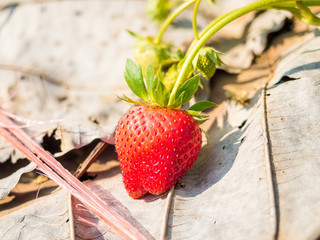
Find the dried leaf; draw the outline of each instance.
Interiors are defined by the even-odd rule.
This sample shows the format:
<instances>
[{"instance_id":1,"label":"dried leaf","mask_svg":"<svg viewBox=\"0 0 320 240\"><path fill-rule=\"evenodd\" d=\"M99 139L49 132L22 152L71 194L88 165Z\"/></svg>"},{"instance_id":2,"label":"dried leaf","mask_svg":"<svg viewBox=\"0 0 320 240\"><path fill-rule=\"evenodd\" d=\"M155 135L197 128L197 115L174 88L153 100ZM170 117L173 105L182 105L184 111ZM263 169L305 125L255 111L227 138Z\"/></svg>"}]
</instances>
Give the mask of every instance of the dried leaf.
<instances>
[{"instance_id":1,"label":"dried leaf","mask_svg":"<svg viewBox=\"0 0 320 240\"><path fill-rule=\"evenodd\" d=\"M261 55L267 46L268 35L271 33L278 32L284 26L285 20L292 17L290 13L285 11L281 11L272 9L267 11L266 11L256 17L252 23L249 27L248 31L248 35L246 37L246 44L247 48L253 52L257 56Z\"/></svg>"},{"instance_id":2,"label":"dried leaf","mask_svg":"<svg viewBox=\"0 0 320 240\"><path fill-rule=\"evenodd\" d=\"M312 38L296 48L296 50L287 55L281 62L274 77L268 86L266 93L266 113L268 124L268 133L270 138L271 158L273 163L274 183L279 211L279 232L278 234L280 239L314 239L320 236L319 232L320 210L320 204L318 200L320 197L320 192L318 187L320 183L319 145L320 133L319 128L317 123L320 118L320 60L320 36Z\"/></svg>"},{"instance_id":3,"label":"dried leaf","mask_svg":"<svg viewBox=\"0 0 320 240\"><path fill-rule=\"evenodd\" d=\"M19 181L22 174L33 171L36 167L37 166L33 163L31 163L26 166L21 168L12 174L7 177L0 179L0 199L4 199L16 185Z\"/></svg>"},{"instance_id":4,"label":"dried leaf","mask_svg":"<svg viewBox=\"0 0 320 240\"><path fill-rule=\"evenodd\" d=\"M259 14L261 15L256 16L252 13L241 18L240 18L228 28L222 30L220 34L216 36L218 40L214 40L212 43L217 49L225 53L221 57L225 64L221 68L230 73L239 73L251 66L253 61L256 56L260 56L267 46L269 34L277 32L282 29L287 19L291 17L291 15L284 11L272 10ZM235 28L239 27L244 30L235 40L233 36Z\"/></svg>"},{"instance_id":5,"label":"dried leaf","mask_svg":"<svg viewBox=\"0 0 320 240\"><path fill-rule=\"evenodd\" d=\"M41 237L41 239L69 239L70 233L68 223L69 215L67 201L68 203L67 192L62 190L48 196L38 199L35 203L12 213L4 217L0 218L1 222L0 238L4 240L23 239L35 239Z\"/></svg>"}]
</instances>

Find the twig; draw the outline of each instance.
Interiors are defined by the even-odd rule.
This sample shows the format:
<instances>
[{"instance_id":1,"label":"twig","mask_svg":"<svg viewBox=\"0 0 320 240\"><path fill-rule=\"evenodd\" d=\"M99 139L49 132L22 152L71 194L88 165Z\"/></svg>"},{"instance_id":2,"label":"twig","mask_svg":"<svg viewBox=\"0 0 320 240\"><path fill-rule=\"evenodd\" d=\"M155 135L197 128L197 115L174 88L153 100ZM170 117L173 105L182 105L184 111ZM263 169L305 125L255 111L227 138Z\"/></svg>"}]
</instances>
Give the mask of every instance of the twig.
<instances>
[{"instance_id":1,"label":"twig","mask_svg":"<svg viewBox=\"0 0 320 240\"><path fill-rule=\"evenodd\" d=\"M79 179L84 175L87 170L91 165L105 149L108 145L107 143L100 141L91 152L88 157L84 160L84 162L80 164L80 165L74 174L75 177Z\"/></svg>"},{"instance_id":2,"label":"twig","mask_svg":"<svg viewBox=\"0 0 320 240\"><path fill-rule=\"evenodd\" d=\"M162 222L160 233L160 240L166 240L167 230L168 226L168 222L170 213L171 206L173 195L175 188L175 186L173 186L169 191L166 201L165 210L163 217Z\"/></svg>"},{"instance_id":3,"label":"twig","mask_svg":"<svg viewBox=\"0 0 320 240\"><path fill-rule=\"evenodd\" d=\"M0 123L6 126L12 126L12 128L5 128L0 126L0 134L17 149L23 153L30 161L36 163L39 169L42 171L58 184L67 190L84 204L90 210L111 227L121 238L128 239L146 239L146 237L140 233L138 229L133 226L125 219L117 213L112 210L104 201L94 194L82 183L76 178L57 161L53 157L50 153L46 151L20 128L6 116L0 113Z\"/></svg>"}]
</instances>

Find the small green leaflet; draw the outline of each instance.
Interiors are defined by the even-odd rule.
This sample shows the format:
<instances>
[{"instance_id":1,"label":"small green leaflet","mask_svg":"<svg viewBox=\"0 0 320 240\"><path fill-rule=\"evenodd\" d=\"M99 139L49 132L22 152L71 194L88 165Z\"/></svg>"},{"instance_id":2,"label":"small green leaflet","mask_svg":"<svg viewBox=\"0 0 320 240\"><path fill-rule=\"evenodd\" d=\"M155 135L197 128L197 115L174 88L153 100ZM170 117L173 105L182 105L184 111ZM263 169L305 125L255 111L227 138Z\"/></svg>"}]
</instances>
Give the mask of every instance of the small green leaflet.
<instances>
[{"instance_id":1,"label":"small green leaflet","mask_svg":"<svg viewBox=\"0 0 320 240\"><path fill-rule=\"evenodd\" d=\"M129 87L133 92L135 94L143 100L143 101L148 102L149 100L146 88L144 82L141 67L140 65L137 66L131 59L127 59L126 65L126 69L124 75L126 81Z\"/></svg>"},{"instance_id":2,"label":"small green leaflet","mask_svg":"<svg viewBox=\"0 0 320 240\"><path fill-rule=\"evenodd\" d=\"M184 55L180 49L177 50L177 55L180 60L184 58L185 56Z\"/></svg>"},{"instance_id":3,"label":"small green leaflet","mask_svg":"<svg viewBox=\"0 0 320 240\"><path fill-rule=\"evenodd\" d=\"M168 103L169 99L169 93L167 89L163 83L163 80L164 76L161 70L161 68L159 68L156 74L156 78L155 76L156 82L156 87L153 94L154 94L155 101L154 102L163 107L166 107Z\"/></svg>"},{"instance_id":4,"label":"small green leaflet","mask_svg":"<svg viewBox=\"0 0 320 240\"><path fill-rule=\"evenodd\" d=\"M179 105L183 105L190 101L193 96L197 90L198 88L200 76L198 75L195 76L187 80L183 85L179 87L176 93L175 99L176 99L175 103L177 103L180 98L180 95L183 94L182 96L182 100L179 104Z\"/></svg>"},{"instance_id":5,"label":"small green leaflet","mask_svg":"<svg viewBox=\"0 0 320 240\"><path fill-rule=\"evenodd\" d=\"M196 103L195 104L188 108L188 110L199 112L211 107L216 106L218 105L214 103L209 101L200 101Z\"/></svg>"},{"instance_id":6,"label":"small green leaflet","mask_svg":"<svg viewBox=\"0 0 320 240\"><path fill-rule=\"evenodd\" d=\"M127 32L132 36L135 38L142 38L142 36L136 33L131 31L128 29L127 28Z\"/></svg>"},{"instance_id":7,"label":"small green leaflet","mask_svg":"<svg viewBox=\"0 0 320 240\"><path fill-rule=\"evenodd\" d=\"M169 99L169 93L166 88L162 82L163 81L158 81L158 84L154 94L157 105L158 104L162 107L166 107L168 103Z\"/></svg>"},{"instance_id":8,"label":"small green leaflet","mask_svg":"<svg viewBox=\"0 0 320 240\"><path fill-rule=\"evenodd\" d=\"M202 111L206 109L211 107L216 106L216 104L212 102L208 101L200 101L190 107L187 111L190 114L195 118L199 125L200 125L206 121L207 121L209 117L208 115L204 115L200 113Z\"/></svg>"},{"instance_id":9,"label":"small green leaflet","mask_svg":"<svg viewBox=\"0 0 320 240\"><path fill-rule=\"evenodd\" d=\"M122 99L128 102L133 103L141 104L145 103L155 105L153 104L163 107L176 108L181 106L189 102L197 90L199 85L200 79L200 75L193 76L193 77L187 80L180 86L178 88L173 97L174 100L173 103L168 106L169 101L171 92L167 89L163 82L164 76L160 67L155 75L153 63L150 63L146 69L145 80L144 80L141 68L141 66L136 64L130 59L128 59L126 65L124 76L127 83L132 92L142 99L142 101L135 101L125 96ZM197 113L203 110L214 105L213 103L207 101L203 101L196 104L190 108L190 112L193 112L193 115L198 118L202 118L203 116Z\"/></svg>"},{"instance_id":10,"label":"small green leaflet","mask_svg":"<svg viewBox=\"0 0 320 240\"><path fill-rule=\"evenodd\" d=\"M137 101L131 99L125 95L123 95L123 97L116 96L118 97L118 98L126 102L137 105L143 104L143 102Z\"/></svg>"},{"instance_id":11,"label":"small green leaflet","mask_svg":"<svg viewBox=\"0 0 320 240\"><path fill-rule=\"evenodd\" d=\"M200 128L202 132L202 134L203 132L206 138L206 142L207 140L206 145L209 145L209 140L210 142L209 135L208 136L207 132ZM201 124L200 122L199 125Z\"/></svg>"},{"instance_id":12,"label":"small green leaflet","mask_svg":"<svg viewBox=\"0 0 320 240\"><path fill-rule=\"evenodd\" d=\"M200 125L207 121L208 119L209 118L205 119L196 119L196 120L198 123Z\"/></svg>"},{"instance_id":13,"label":"small green leaflet","mask_svg":"<svg viewBox=\"0 0 320 240\"><path fill-rule=\"evenodd\" d=\"M197 111L189 110L187 110L188 113L197 118L203 119L204 118L208 118L209 116L210 115L205 115L201 114Z\"/></svg>"},{"instance_id":14,"label":"small green leaflet","mask_svg":"<svg viewBox=\"0 0 320 240\"><path fill-rule=\"evenodd\" d=\"M152 61L148 66L146 72L146 80L147 90L149 97L152 102L155 102L156 97L155 96L155 91L157 87L159 81L157 77L154 77L154 67Z\"/></svg>"},{"instance_id":15,"label":"small green leaflet","mask_svg":"<svg viewBox=\"0 0 320 240\"><path fill-rule=\"evenodd\" d=\"M199 51L194 58L192 62L192 64L196 69L198 61L200 55L205 56L207 55L213 62L216 66L222 66L222 64L224 64L222 60L220 59L219 54L223 54L222 52L218 51L211 47L206 47L199 50Z\"/></svg>"},{"instance_id":16,"label":"small green leaflet","mask_svg":"<svg viewBox=\"0 0 320 240\"><path fill-rule=\"evenodd\" d=\"M220 58L218 54L223 54L223 53L212 48L210 48L207 50L207 54L211 59L217 66L222 66L222 64L224 64L222 60Z\"/></svg>"}]
</instances>

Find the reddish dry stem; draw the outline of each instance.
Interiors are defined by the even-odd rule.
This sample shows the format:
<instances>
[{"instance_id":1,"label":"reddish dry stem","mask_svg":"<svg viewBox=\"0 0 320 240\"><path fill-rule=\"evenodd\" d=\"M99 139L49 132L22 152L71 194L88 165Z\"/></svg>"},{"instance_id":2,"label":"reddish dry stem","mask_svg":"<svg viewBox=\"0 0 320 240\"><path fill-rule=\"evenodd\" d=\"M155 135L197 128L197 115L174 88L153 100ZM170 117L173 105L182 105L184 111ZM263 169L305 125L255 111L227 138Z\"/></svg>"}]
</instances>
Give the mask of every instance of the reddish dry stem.
<instances>
[{"instance_id":1,"label":"reddish dry stem","mask_svg":"<svg viewBox=\"0 0 320 240\"><path fill-rule=\"evenodd\" d=\"M79 179L80 179L87 170L91 165L98 157L108 145L107 143L100 141L91 152L90 154L79 167L75 173L74 174L75 177Z\"/></svg>"},{"instance_id":2,"label":"reddish dry stem","mask_svg":"<svg viewBox=\"0 0 320 240\"><path fill-rule=\"evenodd\" d=\"M0 112L0 123L1 123L7 126L12 126L12 128L4 128L0 126L0 134L16 148L20 151L32 162L36 163L39 169L49 176L53 180L68 191L86 205L88 209L89 209L117 232L120 237L127 239L147 239L137 229L117 213L110 208L98 197L94 194L58 162L54 159L52 155L46 151L13 122Z\"/></svg>"}]
</instances>

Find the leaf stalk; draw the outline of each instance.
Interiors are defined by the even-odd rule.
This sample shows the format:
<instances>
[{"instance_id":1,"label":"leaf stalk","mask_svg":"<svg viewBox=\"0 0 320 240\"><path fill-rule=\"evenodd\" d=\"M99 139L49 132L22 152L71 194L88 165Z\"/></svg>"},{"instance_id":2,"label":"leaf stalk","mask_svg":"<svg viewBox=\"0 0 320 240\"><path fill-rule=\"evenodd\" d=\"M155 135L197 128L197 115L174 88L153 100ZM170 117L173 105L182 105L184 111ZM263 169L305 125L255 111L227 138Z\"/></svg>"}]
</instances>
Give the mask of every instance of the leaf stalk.
<instances>
[{"instance_id":1,"label":"leaf stalk","mask_svg":"<svg viewBox=\"0 0 320 240\"><path fill-rule=\"evenodd\" d=\"M318 22L318 19L314 16L312 14L311 11L306 10L306 6L311 5L320 5L320 0L307 0L303 1L285 0L260 0L244 7L230 12L221 16L214 20L205 29L200 35L200 38L195 40L190 46L187 52L186 57L172 90L169 101L168 106L174 101L177 90L181 84L185 81L188 73L188 69L197 53L213 35L225 26L231 22L244 15L250 12L258 10L262 10L270 8L277 8L277 6L293 4L299 1L298 6L304 9L304 13L310 18L306 22L309 24L315 23L315 26ZM311 14L313 17L310 17Z\"/></svg>"}]
</instances>

